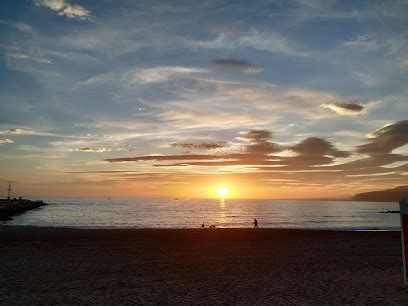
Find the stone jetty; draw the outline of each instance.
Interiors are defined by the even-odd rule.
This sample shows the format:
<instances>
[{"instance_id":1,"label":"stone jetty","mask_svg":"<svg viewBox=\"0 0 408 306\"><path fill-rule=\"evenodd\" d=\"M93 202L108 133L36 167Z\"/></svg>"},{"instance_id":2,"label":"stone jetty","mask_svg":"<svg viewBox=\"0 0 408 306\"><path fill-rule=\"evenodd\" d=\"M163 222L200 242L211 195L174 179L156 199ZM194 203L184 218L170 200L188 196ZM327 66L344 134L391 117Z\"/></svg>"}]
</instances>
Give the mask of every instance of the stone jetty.
<instances>
[{"instance_id":1,"label":"stone jetty","mask_svg":"<svg viewBox=\"0 0 408 306\"><path fill-rule=\"evenodd\" d=\"M42 201L32 201L27 199L23 199L19 198L21 199L0 199L0 221L7 221L11 220L13 216L19 215L29 210L33 209L38 208L47 204Z\"/></svg>"}]
</instances>

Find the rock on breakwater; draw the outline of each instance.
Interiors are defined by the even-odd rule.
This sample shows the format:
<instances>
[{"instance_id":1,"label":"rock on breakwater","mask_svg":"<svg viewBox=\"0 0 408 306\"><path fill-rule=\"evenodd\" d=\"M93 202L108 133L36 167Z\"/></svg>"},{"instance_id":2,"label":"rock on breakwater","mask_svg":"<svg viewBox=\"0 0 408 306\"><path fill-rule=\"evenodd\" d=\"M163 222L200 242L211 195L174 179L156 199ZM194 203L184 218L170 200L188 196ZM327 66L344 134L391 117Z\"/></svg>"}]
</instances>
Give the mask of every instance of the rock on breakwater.
<instances>
[{"instance_id":1,"label":"rock on breakwater","mask_svg":"<svg viewBox=\"0 0 408 306\"><path fill-rule=\"evenodd\" d=\"M0 221L7 221L11 220L13 216L19 215L29 210L33 209L38 208L47 204L42 201L33 201L25 199L1 199L0 202Z\"/></svg>"}]
</instances>

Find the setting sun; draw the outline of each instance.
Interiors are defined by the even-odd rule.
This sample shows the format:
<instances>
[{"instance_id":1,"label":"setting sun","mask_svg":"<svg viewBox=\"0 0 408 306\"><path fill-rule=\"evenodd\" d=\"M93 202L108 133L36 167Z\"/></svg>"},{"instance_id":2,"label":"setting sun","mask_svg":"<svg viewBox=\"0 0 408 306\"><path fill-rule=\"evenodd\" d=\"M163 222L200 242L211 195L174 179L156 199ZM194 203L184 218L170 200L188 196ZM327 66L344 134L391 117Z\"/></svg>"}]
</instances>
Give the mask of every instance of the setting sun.
<instances>
[{"instance_id":1,"label":"setting sun","mask_svg":"<svg viewBox=\"0 0 408 306\"><path fill-rule=\"evenodd\" d=\"M225 197L229 194L229 190L228 188L223 186L220 186L215 189L215 190L217 194L221 197Z\"/></svg>"}]
</instances>

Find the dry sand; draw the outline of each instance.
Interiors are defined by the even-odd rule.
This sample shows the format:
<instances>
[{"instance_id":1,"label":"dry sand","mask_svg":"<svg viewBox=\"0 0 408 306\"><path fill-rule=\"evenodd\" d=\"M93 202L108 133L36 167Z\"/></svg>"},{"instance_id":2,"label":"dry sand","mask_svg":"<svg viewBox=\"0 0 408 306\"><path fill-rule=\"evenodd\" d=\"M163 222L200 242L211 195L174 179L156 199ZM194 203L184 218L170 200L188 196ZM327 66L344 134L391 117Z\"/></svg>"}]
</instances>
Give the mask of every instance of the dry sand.
<instances>
[{"instance_id":1,"label":"dry sand","mask_svg":"<svg viewBox=\"0 0 408 306\"><path fill-rule=\"evenodd\" d=\"M401 267L400 233L394 232L350 232L255 229L238 229L144 230L86 230L1 226L0 231L0 304L66 303L106 304L201 303L275 304L280 303L341 303L408 304L408 290L403 289Z\"/></svg>"}]
</instances>

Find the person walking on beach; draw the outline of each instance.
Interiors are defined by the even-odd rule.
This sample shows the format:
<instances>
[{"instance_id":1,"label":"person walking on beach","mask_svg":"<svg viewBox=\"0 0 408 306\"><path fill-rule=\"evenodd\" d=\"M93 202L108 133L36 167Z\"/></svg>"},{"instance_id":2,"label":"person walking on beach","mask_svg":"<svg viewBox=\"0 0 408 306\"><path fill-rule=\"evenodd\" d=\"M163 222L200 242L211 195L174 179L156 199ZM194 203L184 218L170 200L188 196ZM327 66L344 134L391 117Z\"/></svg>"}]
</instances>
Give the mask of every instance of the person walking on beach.
<instances>
[{"instance_id":1,"label":"person walking on beach","mask_svg":"<svg viewBox=\"0 0 408 306\"><path fill-rule=\"evenodd\" d=\"M254 223L253 221L254 227L254 228L258 228L258 222L256 218L254 218Z\"/></svg>"}]
</instances>

